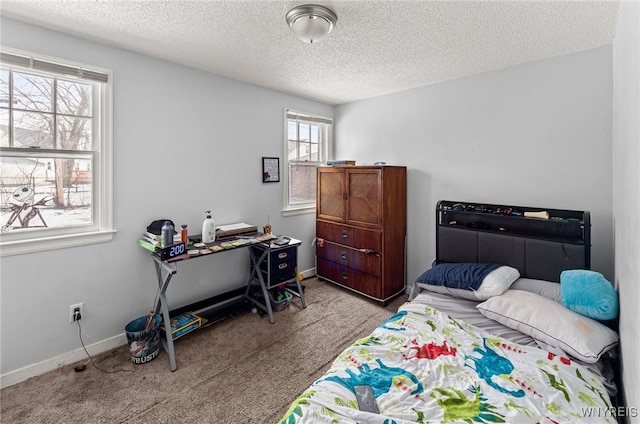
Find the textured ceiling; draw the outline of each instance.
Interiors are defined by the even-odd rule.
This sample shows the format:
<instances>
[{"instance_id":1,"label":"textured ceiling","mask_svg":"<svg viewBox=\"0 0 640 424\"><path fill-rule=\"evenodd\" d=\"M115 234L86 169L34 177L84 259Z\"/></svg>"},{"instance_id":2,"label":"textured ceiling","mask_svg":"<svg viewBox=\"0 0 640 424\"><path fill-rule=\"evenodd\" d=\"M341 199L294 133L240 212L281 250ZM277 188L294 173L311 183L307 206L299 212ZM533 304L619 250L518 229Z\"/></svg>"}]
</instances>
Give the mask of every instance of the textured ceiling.
<instances>
[{"instance_id":1,"label":"textured ceiling","mask_svg":"<svg viewBox=\"0 0 640 424\"><path fill-rule=\"evenodd\" d=\"M63 0L31 1L1 0L0 7L2 15L211 72L219 75L332 104L340 104L527 62L602 46L612 43L618 6L617 1L383 1L308 1L332 8L338 16L337 28L324 40L316 44L306 44L295 38L285 21L285 13L304 1L150 1L95 0L73 1Z\"/></svg>"}]
</instances>

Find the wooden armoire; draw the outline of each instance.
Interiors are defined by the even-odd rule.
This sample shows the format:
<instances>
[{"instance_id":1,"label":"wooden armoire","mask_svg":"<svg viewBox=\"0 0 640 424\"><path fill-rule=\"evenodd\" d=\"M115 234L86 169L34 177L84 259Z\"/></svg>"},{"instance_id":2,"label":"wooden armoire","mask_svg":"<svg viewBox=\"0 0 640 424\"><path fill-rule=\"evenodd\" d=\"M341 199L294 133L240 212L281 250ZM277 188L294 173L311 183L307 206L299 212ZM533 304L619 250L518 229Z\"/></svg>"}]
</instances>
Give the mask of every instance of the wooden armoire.
<instances>
[{"instance_id":1,"label":"wooden armoire","mask_svg":"<svg viewBox=\"0 0 640 424\"><path fill-rule=\"evenodd\" d=\"M316 270L317 276L375 299L384 304L393 297L405 291L406 283L406 167L396 166L329 166L317 168L316 244Z\"/></svg>"}]
</instances>

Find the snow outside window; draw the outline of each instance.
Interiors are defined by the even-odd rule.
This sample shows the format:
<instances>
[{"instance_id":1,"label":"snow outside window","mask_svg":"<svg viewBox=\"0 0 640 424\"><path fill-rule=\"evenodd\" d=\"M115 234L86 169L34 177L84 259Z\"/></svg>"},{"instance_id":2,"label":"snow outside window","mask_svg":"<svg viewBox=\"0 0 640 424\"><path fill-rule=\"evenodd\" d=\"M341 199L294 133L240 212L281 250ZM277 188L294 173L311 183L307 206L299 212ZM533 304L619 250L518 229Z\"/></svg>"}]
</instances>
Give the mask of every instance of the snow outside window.
<instances>
[{"instance_id":1,"label":"snow outside window","mask_svg":"<svg viewBox=\"0 0 640 424\"><path fill-rule=\"evenodd\" d=\"M51 58L37 57L24 52L2 50L0 60L0 245L2 256L107 241L112 238L111 147L111 97L110 72Z\"/></svg>"}]
</instances>

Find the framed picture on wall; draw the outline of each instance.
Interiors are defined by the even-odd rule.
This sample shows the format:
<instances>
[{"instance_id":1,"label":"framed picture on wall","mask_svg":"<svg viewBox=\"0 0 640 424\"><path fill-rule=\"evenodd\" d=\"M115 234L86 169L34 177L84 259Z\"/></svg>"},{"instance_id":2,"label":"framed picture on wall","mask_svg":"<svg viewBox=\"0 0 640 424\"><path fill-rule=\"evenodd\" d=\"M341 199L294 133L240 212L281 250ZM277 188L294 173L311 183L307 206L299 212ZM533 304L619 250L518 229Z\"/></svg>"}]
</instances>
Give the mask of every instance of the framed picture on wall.
<instances>
[{"instance_id":1,"label":"framed picture on wall","mask_svg":"<svg viewBox=\"0 0 640 424\"><path fill-rule=\"evenodd\" d=\"M263 183L276 182L280 182L279 167L279 157L262 157Z\"/></svg>"}]
</instances>

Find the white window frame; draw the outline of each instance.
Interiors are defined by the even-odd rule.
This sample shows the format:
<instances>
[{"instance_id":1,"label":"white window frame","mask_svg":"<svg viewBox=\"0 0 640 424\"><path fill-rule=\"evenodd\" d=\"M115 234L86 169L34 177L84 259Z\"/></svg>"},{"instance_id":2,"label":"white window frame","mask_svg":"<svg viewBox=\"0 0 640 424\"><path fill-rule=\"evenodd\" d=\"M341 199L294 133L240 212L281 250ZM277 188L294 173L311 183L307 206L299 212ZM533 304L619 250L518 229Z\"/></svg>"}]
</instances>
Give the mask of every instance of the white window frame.
<instances>
[{"instance_id":1,"label":"white window frame","mask_svg":"<svg viewBox=\"0 0 640 424\"><path fill-rule=\"evenodd\" d=\"M2 65L14 69L34 72L67 78L73 72L82 79L83 75L88 80L107 79L99 85L99 112L94 120L93 130L97 143L93 150L92 173L92 221L90 225L22 232L16 231L0 234L0 257L106 242L112 240L115 232L113 225L113 166L112 133L112 70L30 52L4 47L0 48L2 53ZM0 147L0 156L5 150L8 155L21 154L17 149Z\"/></svg>"},{"instance_id":2,"label":"white window frame","mask_svg":"<svg viewBox=\"0 0 640 424\"><path fill-rule=\"evenodd\" d=\"M332 153L333 135L333 119L328 117L310 113L297 111L286 108L284 110L284 129L283 180L283 206L282 211L285 216L307 213L315 213L316 201L303 204L291 204L289 200L289 163L290 165L288 150L288 119L296 118L301 121L316 122L320 122L329 125L329 129L325 131L321 134L321 159L316 166L320 166L326 163Z\"/></svg>"}]
</instances>

